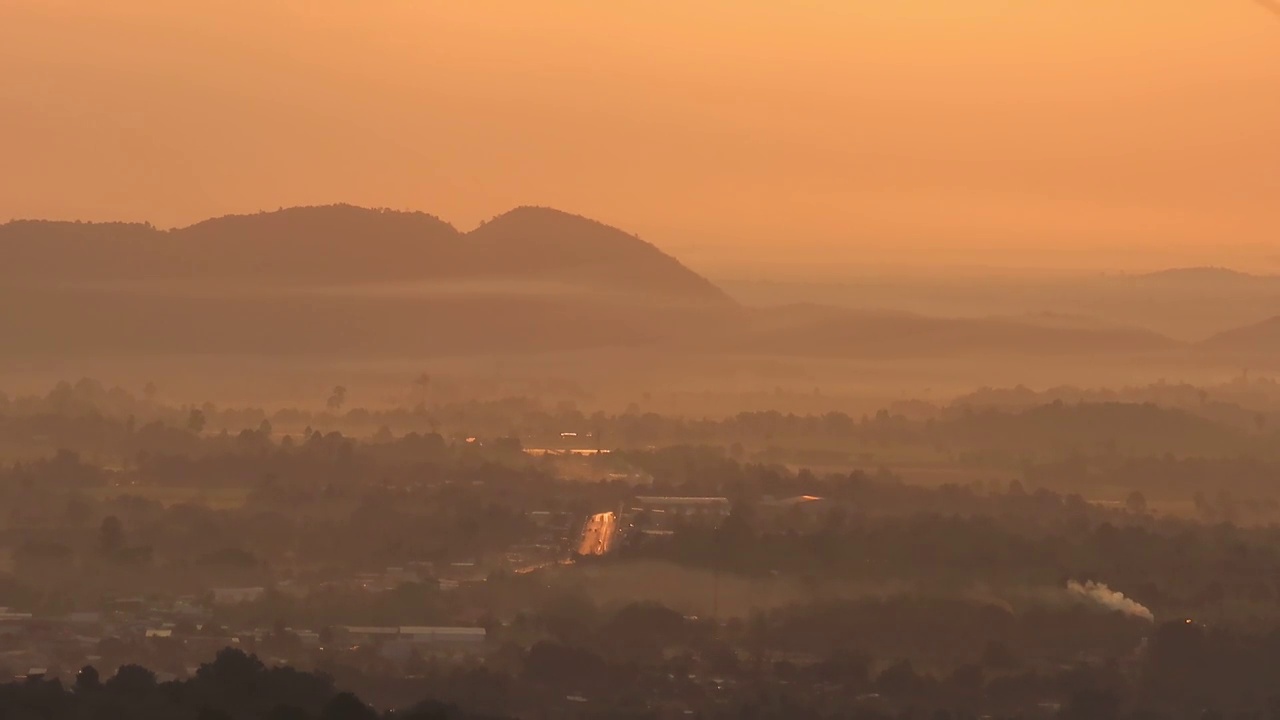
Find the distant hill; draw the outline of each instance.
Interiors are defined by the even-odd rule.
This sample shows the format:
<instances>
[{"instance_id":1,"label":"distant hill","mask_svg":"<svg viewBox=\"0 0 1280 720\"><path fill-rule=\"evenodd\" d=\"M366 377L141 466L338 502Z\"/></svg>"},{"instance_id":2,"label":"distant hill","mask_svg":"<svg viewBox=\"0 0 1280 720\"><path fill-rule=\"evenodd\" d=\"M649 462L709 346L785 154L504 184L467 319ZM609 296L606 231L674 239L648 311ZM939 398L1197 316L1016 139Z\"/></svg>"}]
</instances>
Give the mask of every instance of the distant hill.
<instances>
[{"instance_id":1,"label":"distant hill","mask_svg":"<svg viewBox=\"0 0 1280 720\"><path fill-rule=\"evenodd\" d=\"M1280 277L1264 275L1257 275L1220 267L1190 267L1188 268L1173 268L1125 278L1140 287L1185 290L1202 290L1216 292L1228 292L1280 290Z\"/></svg>"},{"instance_id":2,"label":"distant hill","mask_svg":"<svg viewBox=\"0 0 1280 720\"><path fill-rule=\"evenodd\" d=\"M503 280L645 294L650 299L732 304L717 287L647 242L597 222L550 209L520 208L503 215L467 234L432 215L335 205L213 218L182 229L159 230L145 224L18 221L0 225L0 282L66 286L117 286L140 282L318 285L332 286L394 282Z\"/></svg>"},{"instance_id":3,"label":"distant hill","mask_svg":"<svg viewBox=\"0 0 1280 720\"><path fill-rule=\"evenodd\" d=\"M603 287L641 291L663 296L730 302L727 296L708 280L690 271L676 259L637 237L593 220L546 208L521 207L500 216L466 234L468 249L479 262L474 274L491 274L497 277L523 277L570 282L587 279Z\"/></svg>"},{"instance_id":4,"label":"distant hill","mask_svg":"<svg viewBox=\"0 0 1280 720\"><path fill-rule=\"evenodd\" d=\"M1200 349L1210 353L1240 356L1268 356L1273 363L1280 354L1280 316L1274 316L1258 323L1221 332L1198 344Z\"/></svg>"},{"instance_id":5,"label":"distant hill","mask_svg":"<svg viewBox=\"0 0 1280 720\"><path fill-rule=\"evenodd\" d=\"M163 353L365 356L370 357L535 353L606 347L629 347L701 354L842 359L915 359L944 361L960 357L1108 356L1123 357L1181 351L1182 345L1155 334L1132 330L1049 327L1000 319L937 318L899 313L858 312L824 307L744 308L706 304L646 304L624 295L583 296L508 292L444 292L427 295L244 292L175 294L93 289L0 288L0 334L0 355L156 354Z\"/></svg>"},{"instance_id":6,"label":"distant hill","mask_svg":"<svg viewBox=\"0 0 1280 720\"><path fill-rule=\"evenodd\" d=\"M532 353L596 347L639 347L698 353L837 358L948 358L956 356L1130 354L1176 350L1181 345L1155 333L1059 315L961 318L805 304L758 308L740 306L713 284L646 241L604 224L551 209L526 207L509 211L464 234L432 215L335 205L224 217L169 231L143 224L22 221L0 226L0 333L4 354L201 353L397 356Z\"/></svg>"},{"instance_id":7,"label":"distant hill","mask_svg":"<svg viewBox=\"0 0 1280 720\"><path fill-rule=\"evenodd\" d=\"M1106 330L1110 331L1127 330L1145 334L1151 334L1143 329L1116 323L1093 316L1045 311L1013 315L996 315L985 318L991 320L999 320L1042 327L1082 330Z\"/></svg>"},{"instance_id":8,"label":"distant hill","mask_svg":"<svg viewBox=\"0 0 1280 720\"><path fill-rule=\"evenodd\" d=\"M1099 353L1111 354L1152 353L1178 349L1181 344L1158 334L1139 329L1040 324L1029 321L995 318L942 318L887 311L860 311L812 305L799 305L755 311L746 331L724 341L742 351L798 355L863 357L948 357L960 355L1065 355Z\"/></svg>"},{"instance_id":9,"label":"distant hill","mask_svg":"<svg viewBox=\"0 0 1280 720\"><path fill-rule=\"evenodd\" d=\"M1153 279L1164 279L1177 280L1181 279L1194 280L1233 280L1262 277L1233 269L1215 266L1197 266L1191 267L1169 268L1143 274L1137 277Z\"/></svg>"},{"instance_id":10,"label":"distant hill","mask_svg":"<svg viewBox=\"0 0 1280 720\"><path fill-rule=\"evenodd\" d=\"M864 272L839 283L815 283L725 279L719 284L747 306L808 302L856 308L881 308L912 312L927 316L967 317L977 319L1003 316L1037 325L1087 325L1089 317L1098 319L1098 325L1141 328L1186 342L1195 342L1225 329L1254 322L1259 318L1280 313L1280 276L1255 275L1219 268L1181 268L1140 275L1010 274L975 276L938 274L929 276Z\"/></svg>"},{"instance_id":11,"label":"distant hill","mask_svg":"<svg viewBox=\"0 0 1280 720\"><path fill-rule=\"evenodd\" d=\"M464 273L468 262L462 236L453 226L427 213L386 211L341 205L320 207L300 207L250 215L232 215L161 233L169 250L158 259L176 264L175 271L184 277L246 281L293 282L333 284L419 280ZM138 264L146 268L148 257L136 257Z\"/></svg>"}]
</instances>

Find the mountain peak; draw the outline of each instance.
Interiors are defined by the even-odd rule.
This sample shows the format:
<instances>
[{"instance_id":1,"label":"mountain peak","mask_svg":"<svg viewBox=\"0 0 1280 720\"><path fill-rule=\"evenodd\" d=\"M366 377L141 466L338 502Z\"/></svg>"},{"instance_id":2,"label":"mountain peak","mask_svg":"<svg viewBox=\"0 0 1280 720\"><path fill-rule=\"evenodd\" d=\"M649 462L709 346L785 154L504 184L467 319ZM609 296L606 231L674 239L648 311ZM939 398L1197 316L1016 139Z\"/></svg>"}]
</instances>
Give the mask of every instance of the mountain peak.
<instances>
[{"instance_id":1,"label":"mountain peak","mask_svg":"<svg viewBox=\"0 0 1280 720\"><path fill-rule=\"evenodd\" d=\"M586 217L548 206L522 205L513 208L494 217L488 222L493 222L508 219L519 219L523 220L539 218L569 220L583 220L594 223L598 222Z\"/></svg>"},{"instance_id":2,"label":"mountain peak","mask_svg":"<svg viewBox=\"0 0 1280 720\"><path fill-rule=\"evenodd\" d=\"M587 217L548 207L536 206L518 206L483 223L469 234L476 238L484 239L507 233L514 233L527 241L571 245L578 242L610 242L624 244L642 244L657 249L636 235Z\"/></svg>"},{"instance_id":3,"label":"mountain peak","mask_svg":"<svg viewBox=\"0 0 1280 720\"><path fill-rule=\"evenodd\" d=\"M1200 343L1201 348L1209 351L1241 355L1274 356L1280 349L1280 314L1246 326L1229 329L1216 334Z\"/></svg>"},{"instance_id":4,"label":"mountain peak","mask_svg":"<svg viewBox=\"0 0 1280 720\"><path fill-rule=\"evenodd\" d=\"M632 234L589 218L546 207L521 206L500 215L467 233L471 249L484 256L488 269L501 274L517 272L536 275L545 280L573 279L614 291L627 290L728 305L733 303L720 289L653 245Z\"/></svg>"}]
</instances>

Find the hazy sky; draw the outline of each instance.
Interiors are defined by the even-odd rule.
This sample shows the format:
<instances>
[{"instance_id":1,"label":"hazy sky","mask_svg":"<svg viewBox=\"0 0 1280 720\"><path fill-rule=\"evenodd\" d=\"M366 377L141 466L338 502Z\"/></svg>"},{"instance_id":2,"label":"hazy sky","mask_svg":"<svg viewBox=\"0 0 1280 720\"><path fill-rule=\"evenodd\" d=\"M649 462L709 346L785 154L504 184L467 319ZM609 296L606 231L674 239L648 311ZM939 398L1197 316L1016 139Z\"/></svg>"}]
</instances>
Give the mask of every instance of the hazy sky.
<instances>
[{"instance_id":1,"label":"hazy sky","mask_svg":"<svg viewBox=\"0 0 1280 720\"><path fill-rule=\"evenodd\" d=\"M885 261L1131 267L1193 262L1280 267L1280 17L1251 0L300 0L0 0L0 218L148 219L164 227L222 214L337 201L430 211L464 228L518 204L552 205L632 230L702 267Z\"/></svg>"}]
</instances>

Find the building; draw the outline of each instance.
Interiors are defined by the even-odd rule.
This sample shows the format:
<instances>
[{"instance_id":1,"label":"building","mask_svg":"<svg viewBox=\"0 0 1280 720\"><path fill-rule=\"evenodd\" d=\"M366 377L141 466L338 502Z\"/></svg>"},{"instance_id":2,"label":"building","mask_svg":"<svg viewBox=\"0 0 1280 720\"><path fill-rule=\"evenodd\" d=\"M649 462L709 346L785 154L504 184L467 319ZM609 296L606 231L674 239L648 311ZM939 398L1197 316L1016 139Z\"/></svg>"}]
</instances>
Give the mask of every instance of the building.
<instances>
[{"instance_id":1,"label":"building","mask_svg":"<svg viewBox=\"0 0 1280 720\"><path fill-rule=\"evenodd\" d=\"M643 512L671 514L686 517L708 517L723 518L728 516L731 511L731 503L726 497L678 497L642 496L636 498L636 509Z\"/></svg>"},{"instance_id":2,"label":"building","mask_svg":"<svg viewBox=\"0 0 1280 720\"><path fill-rule=\"evenodd\" d=\"M345 626L341 628L343 638L352 643L361 644L394 640L399 637L399 627L393 626Z\"/></svg>"},{"instance_id":3,"label":"building","mask_svg":"<svg viewBox=\"0 0 1280 720\"><path fill-rule=\"evenodd\" d=\"M475 647L483 645L487 637L486 628L472 627L400 626L342 626L343 636L350 641L360 643L369 643L402 641L418 645L467 646Z\"/></svg>"},{"instance_id":4,"label":"building","mask_svg":"<svg viewBox=\"0 0 1280 720\"><path fill-rule=\"evenodd\" d=\"M401 638L420 644L424 643L446 645L471 646L483 645L487 638L486 628L472 627L403 626L399 628Z\"/></svg>"}]
</instances>

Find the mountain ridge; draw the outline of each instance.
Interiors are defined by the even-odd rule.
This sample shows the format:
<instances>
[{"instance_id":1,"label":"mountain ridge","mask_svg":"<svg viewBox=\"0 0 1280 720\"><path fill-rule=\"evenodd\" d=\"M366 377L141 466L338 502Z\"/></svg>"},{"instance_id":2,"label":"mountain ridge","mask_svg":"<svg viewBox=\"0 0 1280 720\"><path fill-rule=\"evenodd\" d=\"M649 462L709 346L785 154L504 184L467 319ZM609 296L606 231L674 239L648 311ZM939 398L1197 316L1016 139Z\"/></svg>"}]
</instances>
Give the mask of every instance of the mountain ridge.
<instances>
[{"instance_id":1,"label":"mountain ridge","mask_svg":"<svg viewBox=\"0 0 1280 720\"><path fill-rule=\"evenodd\" d=\"M180 228L160 230L146 223L82 223L19 221L0 225L0 301L41 311L0 317L0 330L14 349L49 352L113 352L136 348L157 352L465 354L471 352L539 352L558 348L647 347L696 352L823 357L948 357L966 355L1076 355L1093 351L1119 355L1180 352L1185 346L1157 333L1064 317L960 317L804 303L761 307L745 306L653 244L607 224L550 208L521 205L464 232L434 215L339 204L213 218Z\"/></svg>"},{"instance_id":2,"label":"mountain ridge","mask_svg":"<svg viewBox=\"0 0 1280 720\"><path fill-rule=\"evenodd\" d=\"M1194 266L1172 267L1140 274L1136 277L1147 278L1181 278L1204 279L1276 279L1277 276L1247 272L1223 266L1206 266Z\"/></svg>"},{"instance_id":3,"label":"mountain ridge","mask_svg":"<svg viewBox=\"0 0 1280 720\"><path fill-rule=\"evenodd\" d=\"M148 280L160 277L208 281L343 284L411 280L504 279L560 282L592 289L648 295L657 298L728 305L735 304L719 288L655 246L621 230L587 218L552 209L523 206L503 214L465 233L438 217L422 212L388 210L340 204L286 208L252 214L236 214L207 219L184 227L160 230L147 223L88 223L21 219L0 225L0 249L8 260L0 270L0 281L70 283L90 281Z\"/></svg>"},{"instance_id":4,"label":"mountain ridge","mask_svg":"<svg viewBox=\"0 0 1280 720\"><path fill-rule=\"evenodd\" d=\"M1208 352L1236 355L1267 355L1273 357L1280 352L1280 315L1274 315L1258 322L1225 330L1215 334L1199 343L1197 347Z\"/></svg>"}]
</instances>

